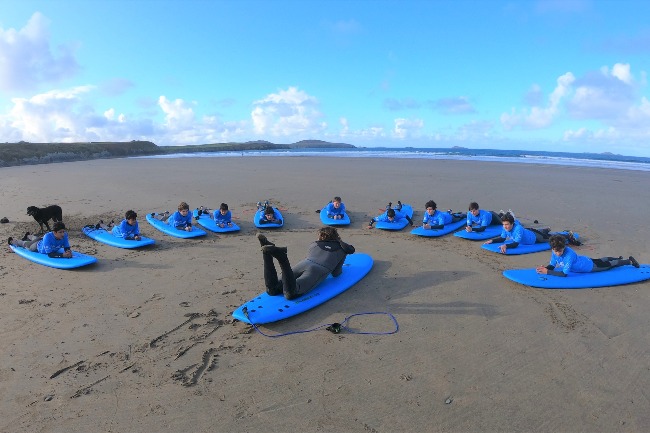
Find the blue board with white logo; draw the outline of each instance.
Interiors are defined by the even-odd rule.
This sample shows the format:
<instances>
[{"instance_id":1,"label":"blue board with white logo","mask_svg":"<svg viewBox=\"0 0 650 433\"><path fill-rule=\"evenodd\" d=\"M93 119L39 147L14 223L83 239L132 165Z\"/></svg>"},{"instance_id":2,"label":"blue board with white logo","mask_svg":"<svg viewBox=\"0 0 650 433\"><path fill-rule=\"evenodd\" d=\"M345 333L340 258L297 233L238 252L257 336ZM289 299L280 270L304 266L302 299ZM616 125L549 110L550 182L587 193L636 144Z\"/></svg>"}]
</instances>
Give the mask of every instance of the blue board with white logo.
<instances>
[{"instance_id":1,"label":"blue board with white logo","mask_svg":"<svg viewBox=\"0 0 650 433\"><path fill-rule=\"evenodd\" d=\"M375 228L383 230L396 231L401 230L409 224L408 220L406 218L402 218L393 222L381 221L376 222ZM401 210L395 212L400 212L404 214L409 216L409 218L413 218L413 210L411 205L407 204L402 204Z\"/></svg>"},{"instance_id":2,"label":"blue board with white logo","mask_svg":"<svg viewBox=\"0 0 650 433\"><path fill-rule=\"evenodd\" d=\"M154 217L155 213L153 214L147 214L146 217L147 221L155 228L164 233L175 237L184 239L205 236L207 233L203 230L197 227L192 227L191 231L182 230L171 226L165 222L161 221Z\"/></svg>"},{"instance_id":3,"label":"blue board with white logo","mask_svg":"<svg viewBox=\"0 0 650 433\"><path fill-rule=\"evenodd\" d=\"M240 230L239 226L233 222L231 222L231 225L224 225L224 227L220 227L213 218L211 213L202 213L199 217L198 210L194 210L193 215L195 219L200 225L209 230L218 233L223 233L236 232ZM216 209L215 212L219 212Z\"/></svg>"},{"instance_id":4,"label":"blue board with white logo","mask_svg":"<svg viewBox=\"0 0 650 433\"><path fill-rule=\"evenodd\" d=\"M542 242L544 243L539 243L524 245L520 244L514 248L507 249L505 255L518 255L538 252L550 250L550 246L548 242ZM492 243L488 244L484 244L480 247L489 251L502 254L500 251L500 247L503 243ZM568 232L552 232L548 235L559 234L568 234ZM576 239L579 239L579 234L575 232L572 232ZM504 243L509 244L510 241Z\"/></svg>"},{"instance_id":5,"label":"blue board with white logo","mask_svg":"<svg viewBox=\"0 0 650 433\"><path fill-rule=\"evenodd\" d=\"M320 212L320 219L323 224L333 226L342 226L349 225L351 221L346 211L343 215L341 219L336 219L328 217L327 210L327 205Z\"/></svg>"},{"instance_id":6,"label":"blue board with white logo","mask_svg":"<svg viewBox=\"0 0 650 433\"><path fill-rule=\"evenodd\" d=\"M468 232L465 230L461 230L455 233L454 232L454 236L465 239L470 240L478 241L479 240L486 240L500 236L502 232L502 225L501 224L497 225L491 225L486 227L484 231L478 232L474 231Z\"/></svg>"},{"instance_id":7,"label":"blue board with white logo","mask_svg":"<svg viewBox=\"0 0 650 433\"><path fill-rule=\"evenodd\" d=\"M614 268L605 271L585 273L578 273L570 272L566 277L562 277L537 273L535 269L507 270L503 272L504 277L521 284L537 288L552 289L572 289L593 288L615 286L650 280L650 265L644 264L637 268L631 265L627 265Z\"/></svg>"},{"instance_id":8,"label":"blue board with white logo","mask_svg":"<svg viewBox=\"0 0 650 433\"><path fill-rule=\"evenodd\" d=\"M154 244L156 240L142 236L140 240L126 239L116 236L112 233L102 228L95 228L95 226L87 226L82 229L83 233L93 239L111 246L128 249L132 249Z\"/></svg>"},{"instance_id":9,"label":"blue board with white logo","mask_svg":"<svg viewBox=\"0 0 650 433\"><path fill-rule=\"evenodd\" d=\"M254 223L256 227L261 228L279 228L283 227L284 223L284 218L281 213L278 209L274 207L274 209L279 215L280 213L281 223L260 223L261 218L264 214L264 208L258 209L254 216Z\"/></svg>"},{"instance_id":10,"label":"blue board with white logo","mask_svg":"<svg viewBox=\"0 0 650 433\"><path fill-rule=\"evenodd\" d=\"M92 264L98 261L95 257L74 251L73 250L71 258L54 258L42 253L32 251L22 247L11 245L9 246L16 254L33 262L54 268L67 270ZM58 253L64 253L63 248Z\"/></svg>"},{"instance_id":11,"label":"blue board with white logo","mask_svg":"<svg viewBox=\"0 0 650 433\"><path fill-rule=\"evenodd\" d=\"M455 231L462 227L466 226L466 219L461 219L461 220L447 224L445 224L442 228L438 229L426 229L422 226L416 228L411 231L411 233L419 236L430 237L440 237Z\"/></svg>"},{"instance_id":12,"label":"blue board with white logo","mask_svg":"<svg viewBox=\"0 0 650 433\"><path fill-rule=\"evenodd\" d=\"M274 322L291 317L311 309L333 298L351 287L363 278L371 269L373 265L373 257L363 253L357 253L346 256L341 275L337 277L329 276L315 288L307 293L297 298L290 300L285 299L282 295L270 296L266 293L262 293L244 304L234 311L232 315L236 319L247 323L262 324Z\"/></svg>"}]
</instances>

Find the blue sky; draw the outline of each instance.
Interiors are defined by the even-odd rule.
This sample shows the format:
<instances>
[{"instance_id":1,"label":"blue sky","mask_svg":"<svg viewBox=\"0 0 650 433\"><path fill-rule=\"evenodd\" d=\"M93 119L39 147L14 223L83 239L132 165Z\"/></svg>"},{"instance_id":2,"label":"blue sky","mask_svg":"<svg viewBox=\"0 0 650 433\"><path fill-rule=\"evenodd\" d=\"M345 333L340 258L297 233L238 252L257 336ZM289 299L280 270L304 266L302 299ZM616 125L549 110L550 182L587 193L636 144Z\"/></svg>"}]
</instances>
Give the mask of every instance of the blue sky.
<instances>
[{"instance_id":1,"label":"blue sky","mask_svg":"<svg viewBox=\"0 0 650 433\"><path fill-rule=\"evenodd\" d=\"M650 107L647 72L650 68L650 2L625 0L470 1L238 0L75 0L21 1L3 0L0 4L0 142L121 141L150 140L162 146L257 140L290 143L304 139L318 139L362 146L503 148L579 152L588 151L650 156Z\"/></svg>"}]
</instances>

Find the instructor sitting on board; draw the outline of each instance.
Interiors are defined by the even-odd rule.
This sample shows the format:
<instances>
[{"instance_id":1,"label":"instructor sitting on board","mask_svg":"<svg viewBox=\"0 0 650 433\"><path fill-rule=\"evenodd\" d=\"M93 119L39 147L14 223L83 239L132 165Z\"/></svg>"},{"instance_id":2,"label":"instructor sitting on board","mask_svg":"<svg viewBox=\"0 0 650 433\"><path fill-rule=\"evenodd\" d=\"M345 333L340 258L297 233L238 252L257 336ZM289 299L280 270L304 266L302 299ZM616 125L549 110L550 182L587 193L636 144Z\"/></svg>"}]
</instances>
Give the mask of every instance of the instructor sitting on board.
<instances>
[{"instance_id":1,"label":"instructor sitting on board","mask_svg":"<svg viewBox=\"0 0 650 433\"><path fill-rule=\"evenodd\" d=\"M353 254L356 248L342 241L336 229L330 226L319 229L319 238L309 246L308 257L292 268L288 259L286 247L277 247L262 234L257 234L262 249L264 264L264 278L267 294L271 296L282 295L288 300L296 298L307 293L313 289L331 274L337 278L342 272L342 267L347 254ZM282 274L279 281L273 258L278 261Z\"/></svg>"}]
</instances>

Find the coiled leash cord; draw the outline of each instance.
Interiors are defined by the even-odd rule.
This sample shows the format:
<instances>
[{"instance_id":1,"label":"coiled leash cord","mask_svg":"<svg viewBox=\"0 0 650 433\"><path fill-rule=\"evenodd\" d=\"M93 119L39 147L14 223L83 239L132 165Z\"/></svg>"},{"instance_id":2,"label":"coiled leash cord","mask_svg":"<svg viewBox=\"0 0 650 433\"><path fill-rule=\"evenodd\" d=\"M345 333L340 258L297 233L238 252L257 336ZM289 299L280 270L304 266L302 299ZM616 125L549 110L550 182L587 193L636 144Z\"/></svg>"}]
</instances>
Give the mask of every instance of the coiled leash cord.
<instances>
[{"instance_id":1,"label":"coiled leash cord","mask_svg":"<svg viewBox=\"0 0 650 433\"><path fill-rule=\"evenodd\" d=\"M311 332L324 328L329 331L335 334L339 334L344 330L350 334L371 335L390 335L398 332L399 328L399 324L393 314L386 312L372 312L356 313L348 316L340 323L335 322L330 324L326 324L320 325L314 328L303 330L292 331L284 333L273 335L266 334L258 328L258 327L249 317L247 309L244 309L243 314L249 319L250 323L257 332L266 337L274 338ZM391 319L395 327L392 331L382 332L373 332L357 331L350 329L347 325L351 319L357 316L363 316L366 315L386 315Z\"/></svg>"}]
</instances>

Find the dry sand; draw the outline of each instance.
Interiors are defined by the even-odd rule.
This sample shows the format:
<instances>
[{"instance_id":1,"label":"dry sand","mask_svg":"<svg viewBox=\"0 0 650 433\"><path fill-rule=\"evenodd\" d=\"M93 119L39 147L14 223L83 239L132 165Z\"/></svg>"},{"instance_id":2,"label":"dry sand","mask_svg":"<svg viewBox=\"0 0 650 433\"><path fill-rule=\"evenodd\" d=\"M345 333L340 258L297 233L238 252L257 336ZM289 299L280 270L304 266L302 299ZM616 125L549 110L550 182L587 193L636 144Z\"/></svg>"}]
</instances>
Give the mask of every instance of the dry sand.
<instances>
[{"instance_id":1,"label":"dry sand","mask_svg":"<svg viewBox=\"0 0 650 433\"><path fill-rule=\"evenodd\" d=\"M242 158L132 159L77 162L0 169L0 214L12 222L0 225L1 240L39 228L24 212L28 205L60 204L74 249L97 256L98 264L70 272L36 265L2 248L0 303L0 432L410 432L429 431L636 432L650 430L650 283L589 290L539 290L516 284L501 277L503 269L530 267L548 262L548 253L505 257L480 250L480 244L455 238L424 239L402 232L366 230L366 222L390 200L412 203L419 221L425 201L433 198L441 209L465 210L474 199L485 209L513 209L522 222L578 231L586 243L576 250L592 257L634 254L641 263L650 263L648 217L649 173L586 168L459 161L316 158ZM235 308L263 290L262 262L252 220L254 203L267 198L284 210L286 227L267 235L278 244L288 246L291 261L300 260L320 224L316 213L333 195L342 195L354 223L341 231L344 239L375 258L374 268L362 282L314 311L262 328L270 334L306 329L341 320L353 313L382 311L394 314L401 328L394 336L334 334L324 330L274 339L262 336L229 316ZM193 240L173 239L154 230L143 218L148 211L173 210L181 199L191 206L229 204L242 232ZM79 232L84 224L120 218L128 208L139 212L142 233L158 240L154 247L136 251L116 249L88 239ZM390 320L375 316L356 318L350 325L361 331L390 331Z\"/></svg>"}]
</instances>

